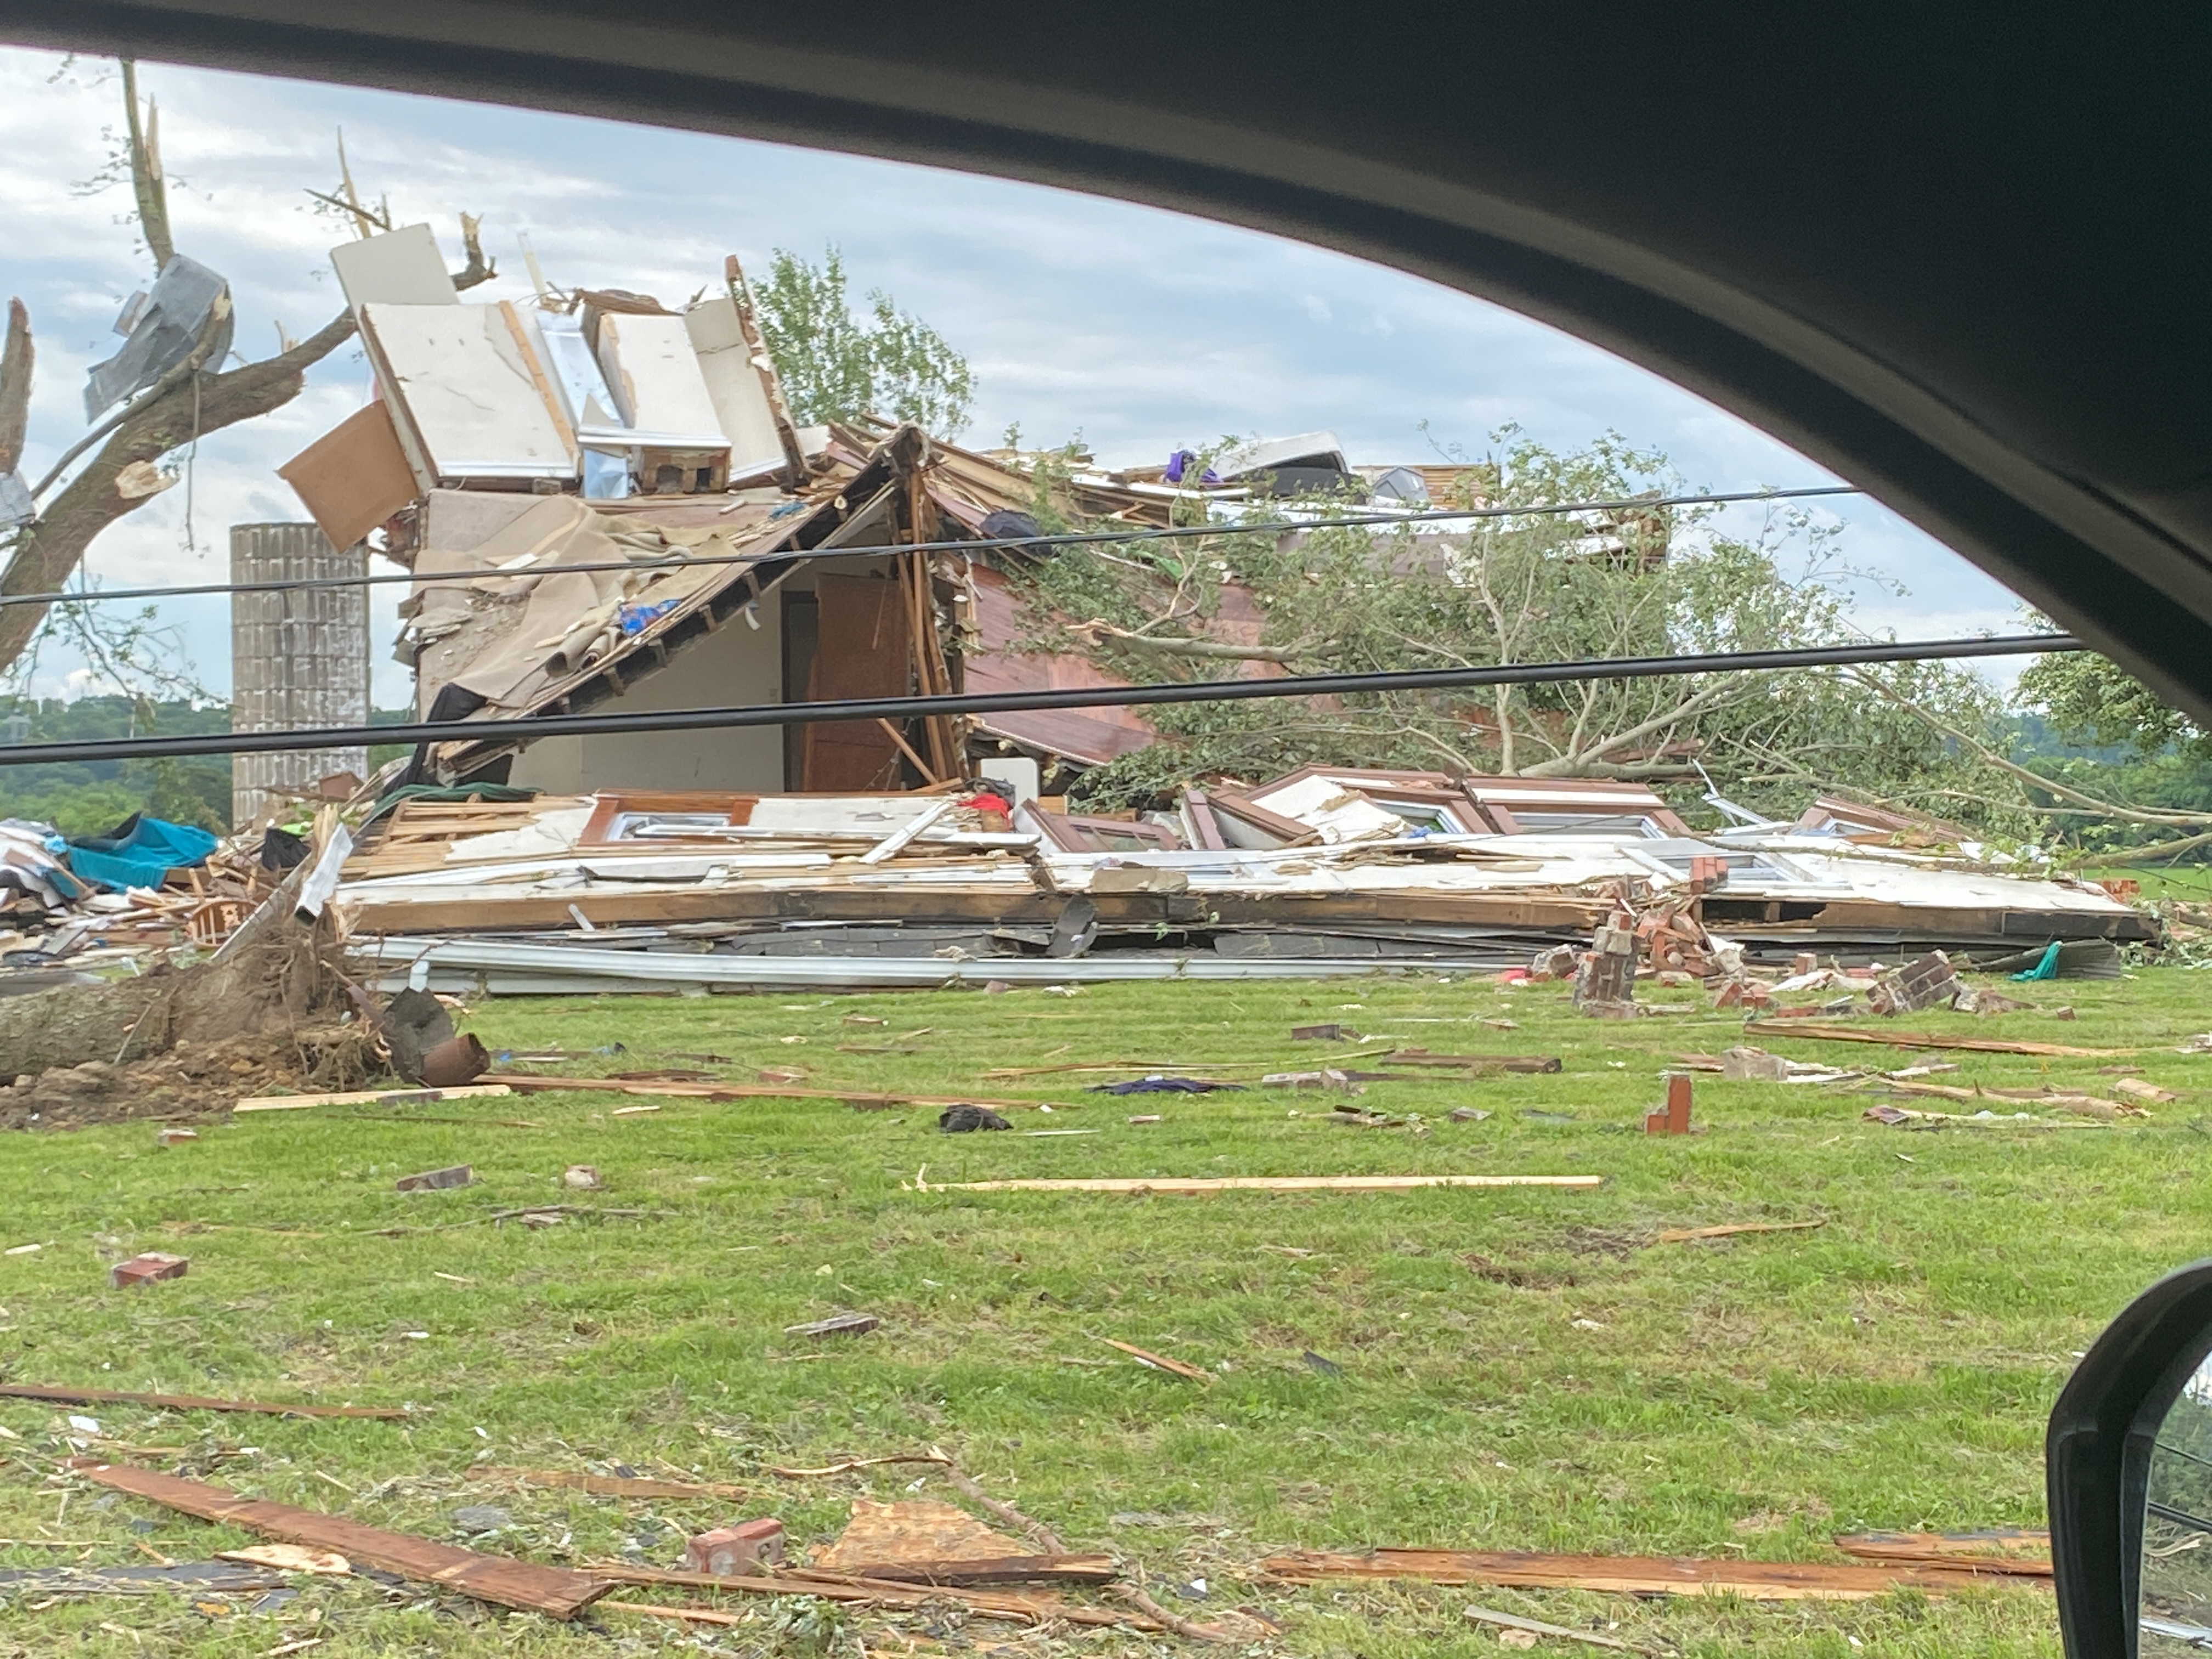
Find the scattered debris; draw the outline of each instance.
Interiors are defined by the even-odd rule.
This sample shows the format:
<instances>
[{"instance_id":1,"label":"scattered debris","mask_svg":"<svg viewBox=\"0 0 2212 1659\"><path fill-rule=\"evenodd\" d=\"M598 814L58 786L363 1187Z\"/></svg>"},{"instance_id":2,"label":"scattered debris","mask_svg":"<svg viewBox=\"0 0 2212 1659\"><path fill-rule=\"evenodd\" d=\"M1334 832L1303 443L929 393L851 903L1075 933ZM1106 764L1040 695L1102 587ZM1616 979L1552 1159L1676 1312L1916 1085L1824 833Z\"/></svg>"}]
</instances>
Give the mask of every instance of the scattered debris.
<instances>
[{"instance_id":1,"label":"scattered debris","mask_svg":"<svg viewBox=\"0 0 2212 1659\"><path fill-rule=\"evenodd\" d=\"M432 1103L447 1100L508 1096L514 1091L504 1084L482 1084L453 1088L354 1091L325 1094L257 1097L238 1100L231 1109L240 1113L254 1113L343 1105L404 1105Z\"/></svg>"},{"instance_id":2,"label":"scattered debris","mask_svg":"<svg viewBox=\"0 0 2212 1659\"><path fill-rule=\"evenodd\" d=\"M1879 1532L1836 1536L1834 1542L1843 1553L1862 1559L1939 1565L1964 1562L1984 1571L2034 1577L2050 1577L2054 1573L2049 1531L2006 1528L1962 1533L1908 1533Z\"/></svg>"},{"instance_id":3,"label":"scattered debris","mask_svg":"<svg viewBox=\"0 0 2212 1659\"><path fill-rule=\"evenodd\" d=\"M1462 1608L1462 1616L1471 1622L1498 1627L1504 1632L1523 1635L1531 1639L1519 1645L1533 1646L1534 1638L1547 1636L1614 1650L1656 1656L1665 1650L1634 1643L1602 1633L1558 1626L1500 1611L1472 1606Z\"/></svg>"},{"instance_id":4,"label":"scattered debris","mask_svg":"<svg viewBox=\"0 0 2212 1659\"><path fill-rule=\"evenodd\" d=\"M198 1139L198 1132L190 1128L173 1126L164 1127L158 1131L155 1138L157 1146L164 1147L188 1143Z\"/></svg>"},{"instance_id":5,"label":"scattered debris","mask_svg":"<svg viewBox=\"0 0 2212 1659\"><path fill-rule=\"evenodd\" d=\"M1100 1338L1101 1341L1133 1357L1141 1364L1192 1380L1211 1383L1214 1379L1212 1374L1197 1366L1157 1354L1115 1339Z\"/></svg>"},{"instance_id":6,"label":"scattered debris","mask_svg":"<svg viewBox=\"0 0 2212 1659\"><path fill-rule=\"evenodd\" d=\"M368 1528L340 1516L280 1504L243 1498L223 1488L149 1470L76 1458L66 1466L87 1480L209 1521L240 1526L276 1540L334 1551L355 1561L498 1605L572 1620L613 1587L606 1578L508 1559L478 1554L416 1536Z\"/></svg>"},{"instance_id":7,"label":"scattered debris","mask_svg":"<svg viewBox=\"0 0 2212 1659\"><path fill-rule=\"evenodd\" d=\"M1130 1115L1126 1121L1130 1126L1147 1125L1164 1121L1164 1116L1156 1114Z\"/></svg>"},{"instance_id":8,"label":"scattered debris","mask_svg":"<svg viewBox=\"0 0 2212 1659\"><path fill-rule=\"evenodd\" d=\"M1948 956L1941 949L1929 952L1879 978L1868 995L1877 1013L1893 1016L1952 1002L1964 989Z\"/></svg>"},{"instance_id":9,"label":"scattered debris","mask_svg":"<svg viewBox=\"0 0 2212 1659\"><path fill-rule=\"evenodd\" d=\"M1340 1023L1327 1023L1293 1027L1288 1034L1293 1042L1316 1041L1348 1041L1356 1042L1362 1040L1359 1034Z\"/></svg>"},{"instance_id":10,"label":"scattered debris","mask_svg":"<svg viewBox=\"0 0 2212 1659\"><path fill-rule=\"evenodd\" d=\"M1167 1177L1019 1180L951 1183L915 1183L916 1191L997 1191L1084 1192L1143 1194L1197 1194L1235 1191L1294 1192L1317 1191L1354 1192L1390 1191L1432 1187L1547 1187L1584 1188L1598 1187L1605 1177L1595 1176L1475 1175L1379 1175L1372 1176L1185 1178Z\"/></svg>"},{"instance_id":11,"label":"scattered debris","mask_svg":"<svg viewBox=\"0 0 2212 1659\"><path fill-rule=\"evenodd\" d=\"M1670 1073L1666 1076L1667 1095L1663 1105L1647 1113L1644 1125L1646 1134L1685 1135L1692 1133L1692 1079L1685 1073Z\"/></svg>"},{"instance_id":12,"label":"scattered debris","mask_svg":"<svg viewBox=\"0 0 2212 1659\"><path fill-rule=\"evenodd\" d=\"M1415 1579L1443 1584L1481 1584L1514 1588L1566 1589L1625 1595L1736 1595L1750 1600L1869 1599L1909 1587L1936 1595L2005 1582L2033 1582L1997 1569L1961 1561L1954 1565L1781 1563L1720 1559L1617 1557L1490 1552L1382 1548L1361 1555L1303 1550L1260 1562L1260 1571L1279 1583L1316 1583L1349 1579Z\"/></svg>"},{"instance_id":13,"label":"scattered debris","mask_svg":"<svg viewBox=\"0 0 2212 1659\"><path fill-rule=\"evenodd\" d=\"M969 1104L959 1104L947 1107L939 1115L938 1126L941 1133L952 1133L1011 1129L1010 1121L1000 1114L980 1106Z\"/></svg>"},{"instance_id":14,"label":"scattered debris","mask_svg":"<svg viewBox=\"0 0 2212 1659\"><path fill-rule=\"evenodd\" d=\"M217 1559L264 1566L288 1572L333 1577L350 1576L354 1569L346 1557L336 1551L279 1543L248 1547L241 1549L218 1553Z\"/></svg>"},{"instance_id":15,"label":"scattered debris","mask_svg":"<svg viewBox=\"0 0 2212 1659\"><path fill-rule=\"evenodd\" d=\"M574 1190L599 1190L604 1185L600 1173L595 1166L586 1164L571 1164L564 1170L562 1177L562 1186ZM623 1109L632 1110L639 1109Z\"/></svg>"},{"instance_id":16,"label":"scattered debris","mask_svg":"<svg viewBox=\"0 0 2212 1659\"><path fill-rule=\"evenodd\" d=\"M784 1334L818 1339L862 1334L877 1329L881 1322L878 1316L848 1311L837 1313L820 1321L784 1328Z\"/></svg>"},{"instance_id":17,"label":"scattered debris","mask_svg":"<svg viewBox=\"0 0 2212 1659\"><path fill-rule=\"evenodd\" d=\"M404 1409L347 1406L329 1406L240 1401L155 1393L142 1393L0 1382L0 1398L14 1398L62 1404L116 1404L141 1406L156 1409L305 1417L372 1419L403 1420L410 1414Z\"/></svg>"},{"instance_id":18,"label":"scattered debris","mask_svg":"<svg viewBox=\"0 0 2212 1659\"><path fill-rule=\"evenodd\" d=\"M161 1252L147 1252L129 1260L114 1264L109 1270L111 1286L122 1288L179 1278L186 1275L188 1258Z\"/></svg>"},{"instance_id":19,"label":"scattered debris","mask_svg":"<svg viewBox=\"0 0 2212 1659\"><path fill-rule=\"evenodd\" d=\"M465 1164L448 1167L400 1177L395 1182L396 1189L403 1192L450 1189L466 1187L473 1183L472 1166Z\"/></svg>"},{"instance_id":20,"label":"scattered debris","mask_svg":"<svg viewBox=\"0 0 2212 1659\"><path fill-rule=\"evenodd\" d=\"M1225 1091L1240 1091L1243 1085L1196 1079L1155 1075L1119 1083L1090 1085L1088 1091L1120 1096L1156 1093L1204 1093Z\"/></svg>"},{"instance_id":21,"label":"scattered debris","mask_svg":"<svg viewBox=\"0 0 2212 1659\"><path fill-rule=\"evenodd\" d=\"M724 1483L678 1481L631 1476L604 1475L578 1472L518 1468L473 1463L465 1471L470 1479L488 1481L503 1481L522 1486L571 1489L598 1496L742 1500L750 1495L746 1488Z\"/></svg>"},{"instance_id":22,"label":"scattered debris","mask_svg":"<svg viewBox=\"0 0 2212 1659\"><path fill-rule=\"evenodd\" d=\"M1814 1219L1810 1221L1737 1223L1694 1228L1665 1230L1655 1236L1654 1243L1680 1243L1734 1237L1738 1235L1805 1231L1820 1228L1825 1224L1825 1219Z\"/></svg>"},{"instance_id":23,"label":"scattered debris","mask_svg":"<svg viewBox=\"0 0 2212 1659\"><path fill-rule=\"evenodd\" d=\"M783 1561L786 1531L781 1520L758 1517L691 1536L687 1541L684 1559L688 1571L725 1577Z\"/></svg>"},{"instance_id":24,"label":"scattered debris","mask_svg":"<svg viewBox=\"0 0 2212 1659\"><path fill-rule=\"evenodd\" d=\"M2176 1102L2180 1097L2174 1091L2162 1088L2138 1078L2121 1077L2111 1085L2114 1093L2127 1096L2133 1099L2161 1103Z\"/></svg>"},{"instance_id":25,"label":"scattered debris","mask_svg":"<svg viewBox=\"0 0 2212 1659\"><path fill-rule=\"evenodd\" d=\"M2128 1051L1997 1039L1960 1037L1940 1033L1893 1033L1807 1021L1754 1020L1745 1026L1747 1034L1774 1037L1871 1043L1895 1047L2057 1057L2112 1058Z\"/></svg>"},{"instance_id":26,"label":"scattered debris","mask_svg":"<svg viewBox=\"0 0 2212 1659\"><path fill-rule=\"evenodd\" d=\"M873 1576L876 1565L915 1561L939 1562L1019 1557L1028 1553L1018 1540L990 1529L957 1506L933 1500L911 1500L886 1503L861 1498L854 1500L848 1525L837 1540L816 1553L814 1565L822 1570Z\"/></svg>"}]
</instances>

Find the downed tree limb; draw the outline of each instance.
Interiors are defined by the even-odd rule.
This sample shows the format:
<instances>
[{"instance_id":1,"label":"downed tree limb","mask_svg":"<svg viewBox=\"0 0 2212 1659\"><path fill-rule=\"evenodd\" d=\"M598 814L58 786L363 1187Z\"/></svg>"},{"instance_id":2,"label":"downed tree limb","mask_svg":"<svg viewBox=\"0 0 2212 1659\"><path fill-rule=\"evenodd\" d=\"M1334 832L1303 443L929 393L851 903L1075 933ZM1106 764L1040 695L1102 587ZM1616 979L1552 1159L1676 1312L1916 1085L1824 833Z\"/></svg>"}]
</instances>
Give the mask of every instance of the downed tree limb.
<instances>
[{"instance_id":1,"label":"downed tree limb","mask_svg":"<svg viewBox=\"0 0 2212 1659\"><path fill-rule=\"evenodd\" d=\"M747 1489L732 1484L714 1482L690 1483L647 1478L605 1476L576 1472L472 1465L466 1472L470 1479L521 1486L578 1490L592 1495L650 1498L709 1498L739 1502L750 1495Z\"/></svg>"},{"instance_id":2,"label":"downed tree limb","mask_svg":"<svg viewBox=\"0 0 2212 1659\"><path fill-rule=\"evenodd\" d=\"M1316 1583L1345 1579L1413 1579L1443 1584L1578 1589L1630 1595L1736 1595L1753 1600L1868 1599L1910 1587L1940 1595L2000 1583L2027 1583L2039 1581L1979 1564L1878 1565L1860 1562L1847 1565L1387 1548L1360 1555L1305 1550L1269 1558L1259 1564L1262 1573L1281 1583Z\"/></svg>"},{"instance_id":3,"label":"downed tree limb","mask_svg":"<svg viewBox=\"0 0 2212 1659\"><path fill-rule=\"evenodd\" d=\"M327 1549L418 1583L453 1589L483 1601L565 1620L573 1620L614 1587L606 1577L475 1553L413 1535L369 1528L336 1515L241 1497L224 1488L137 1468L75 1458L66 1467L89 1480L204 1520L239 1526L279 1541Z\"/></svg>"},{"instance_id":4,"label":"downed tree limb","mask_svg":"<svg viewBox=\"0 0 2212 1659\"><path fill-rule=\"evenodd\" d=\"M940 1449L933 1448L930 1451L845 1460L830 1465L816 1468L769 1467L767 1471L770 1475L786 1479L826 1478L878 1466L921 1463L951 1467L953 1460Z\"/></svg>"},{"instance_id":5,"label":"downed tree limb","mask_svg":"<svg viewBox=\"0 0 2212 1659\"><path fill-rule=\"evenodd\" d=\"M1889 1032L1812 1021L1767 1020L1750 1020L1743 1028L1747 1035L1866 1043L1909 1048L1928 1048L2051 1057L2082 1057L2109 1058L2124 1055L2133 1050L2087 1048L2027 1041L1956 1036L1938 1033Z\"/></svg>"},{"instance_id":6,"label":"downed tree limb","mask_svg":"<svg viewBox=\"0 0 2212 1659\"><path fill-rule=\"evenodd\" d=\"M1192 1178L1118 1178L1008 1180L953 1183L915 1184L918 1191L1000 1191L1076 1192L1191 1195L1233 1191L1299 1192L1308 1191L1372 1192L1440 1187L1502 1188L1519 1187L1595 1188L1605 1179L1598 1176L1377 1175L1374 1176Z\"/></svg>"},{"instance_id":7,"label":"downed tree limb","mask_svg":"<svg viewBox=\"0 0 2212 1659\"><path fill-rule=\"evenodd\" d=\"M172 1395L13 1383L0 1384L0 1397L68 1404L137 1405L167 1410L191 1410L304 1417L370 1419L404 1420L410 1414L404 1409L273 1403Z\"/></svg>"}]
</instances>

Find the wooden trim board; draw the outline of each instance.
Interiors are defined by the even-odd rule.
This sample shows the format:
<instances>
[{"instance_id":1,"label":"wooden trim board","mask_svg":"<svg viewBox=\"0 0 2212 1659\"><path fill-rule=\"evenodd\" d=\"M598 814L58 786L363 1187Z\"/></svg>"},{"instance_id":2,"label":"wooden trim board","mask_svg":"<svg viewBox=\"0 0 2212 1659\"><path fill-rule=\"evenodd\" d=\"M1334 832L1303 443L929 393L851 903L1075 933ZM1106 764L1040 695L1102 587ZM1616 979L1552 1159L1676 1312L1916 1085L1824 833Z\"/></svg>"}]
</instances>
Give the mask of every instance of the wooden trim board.
<instances>
[{"instance_id":1,"label":"wooden trim board","mask_svg":"<svg viewBox=\"0 0 2212 1659\"><path fill-rule=\"evenodd\" d=\"M1605 1177L1595 1176L1503 1175L1380 1175L1326 1176L1010 1180L916 1185L922 1191L1018 1191L1128 1194L1200 1194L1233 1191L1301 1192L1371 1192L1443 1187L1492 1188L1524 1187L1589 1188L1599 1186Z\"/></svg>"},{"instance_id":2,"label":"wooden trim board","mask_svg":"<svg viewBox=\"0 0 2212 1659\"><path fill-rule=\"evenodd\" d=\"M1270 1558L1260 1563L1261 1572L1280 1583L1308 1583L1341 1579L1415 1579L1436 1583L1586 1590L1630 1595L1736 1595L1753 1600L1869 1599L1913 1587L1936 1595L2000 1583L2031 1584L2039 1580L1960 1562L1954 1566L1877 1565L1870 1564L1771 1563L1734 1560L1381 1548L1364 1556L1304 1550Z\"/></svg>"},{"instance_id":3,"label":"wooden trim board","mask_svg":"<svg viewBox=\"0 0 2212 1659\"><path fill-rule=\"evenodd\" d=\"M345 1406L325 1406L250 1401L184 1395L14 1383L0 1384L0 1397L71 1404L131 1404L169 1410L191 1410L305 1417L405 1419L410 1414L403 1409Z\"/></svg>"},{"instance_id":4,"label":"wooden trim board","mask_svg":"<svg viewBox=\"0 0 2212 1659\"><path fill-rule=\"evenodd\" d=\"M507 1096L514 1091L504 1084L490 1083L443 1088L402 1088L298 1096L254 1097L238 1101L232 1109L235 1114L301 1109L323 1106L357 1104L403 1104L430 1103L458 1098Z\"/></svg>"}]
</instances>

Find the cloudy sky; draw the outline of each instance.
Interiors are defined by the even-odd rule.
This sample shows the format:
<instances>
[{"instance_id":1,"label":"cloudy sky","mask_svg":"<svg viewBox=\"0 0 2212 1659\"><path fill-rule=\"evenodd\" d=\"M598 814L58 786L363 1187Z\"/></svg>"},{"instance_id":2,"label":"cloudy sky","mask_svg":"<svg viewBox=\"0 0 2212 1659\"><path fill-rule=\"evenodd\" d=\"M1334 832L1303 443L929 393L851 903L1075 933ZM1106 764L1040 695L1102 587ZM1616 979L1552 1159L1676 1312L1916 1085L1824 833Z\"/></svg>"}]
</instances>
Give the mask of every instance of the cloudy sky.
<instances>
[{"instance_id":1,"label":"cloudy sky","mask_svg":"<svg viewBox=\"0 0 2212 1659\"><path fill-rule=\"evenodd\" d=\"M1031 444L1081 436L1108 464L1149 461L1220 436L1335 429L1357 461L1430 459L1436 443L1480 453L1507 422L1554 446L1576 446L1608 429L1668 453L1692 483L1720 490L1831 482L1821 469L1713 406L1604 352L1493 306L1389 269L1240 229L1048 189L797 149L388 94L144 65L140 90L157 97L177 246L228 277L238 306L238 349L259 357L325 322L342 303L326 251L349 234L303 192L335 187L338 130L363 194L388 197L396 222L428 221L459 267L458 214L477 213L502 276L473 298L525 296L524 237L555 284L620 286L677 301L717 280L725 252L759 270L779 246L812 257L836 243L860 291L884 288L969 356L980 385L970 440L992 444L1013 422ZM83 430L84 370L112 352L117 309L152 273L130 224L127 186L90 191L121 122L120 88L108 63L0 49L0 293L23 297L39 339L38 380L24 474L35 480ZM230 523L307 516L272 468L361 404L368 374L350 346L312 373L306 395L276 414L204 440L181 485L106 532L88 560L95 580L112 586L222 580ZM1847 556L1910 587L1909 598L1861 587L1862 624L1926 637L2006 628L2016 604L2005 589L1873 503L1847 503ZM205 684L228 685L227 605L216 599L165 605ZM85 682L80 665L55 652L40 665L35 689L56 696ZM404 701L404 672L387 661L377 676L380 703ZM380 641L389 641L393 588L377 603Z\"/></svg>"}]
</instances>

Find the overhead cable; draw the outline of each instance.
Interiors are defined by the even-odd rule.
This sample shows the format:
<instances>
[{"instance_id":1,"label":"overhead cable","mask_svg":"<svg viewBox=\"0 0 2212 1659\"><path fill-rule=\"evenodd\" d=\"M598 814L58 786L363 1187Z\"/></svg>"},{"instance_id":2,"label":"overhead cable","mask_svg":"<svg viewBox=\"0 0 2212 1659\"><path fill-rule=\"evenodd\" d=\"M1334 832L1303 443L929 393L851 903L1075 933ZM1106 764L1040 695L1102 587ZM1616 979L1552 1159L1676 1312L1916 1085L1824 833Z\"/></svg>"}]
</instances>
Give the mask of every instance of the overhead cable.
<instances>
[{"instance_id":1,"label":"overhead cable","mask_svg":"<svg viewBox=\"0 0 2212 1659\"><path fill-rule=\"evenodd\" d=\"M78 588L23 594L0 594L0 607L170 599L238 593L422 583L427 591L445 583L460 586L478 580L524 579L540 574L670 570L732 564L754 564L776 558L878 556L889 553L978 551L1139 542L1242 533L1286 532L1336 526L1372 526L1654 509L1694 505L1720 505L1863 494L1852 486L1825 486L1790 489L1597 500L1574 502L1352 514L1312 520L1161 526L812 550L769 548L728 555L685 556L441 573L428 577L405 571L348 577L304 578L118 589Z\"/></svg>"},{"instance_id":2,"label":"overhead cable","mask_svg":"<svg viewBox=\"0 0 2212 1659\"><path fill-rule=\"evenodd\" d=\"M812 722L1241 701L1281 697L1440 691L1483 687L1813 668L1896 662L2002 657L2088 649L2087 643L2069 635L2049 634L1500 665L967 695L937 695L668 710L526 717L0 745L0 766L266 752L402 743L510 743L560 737L803 725Z\"/></svg>"}]
</instances>

